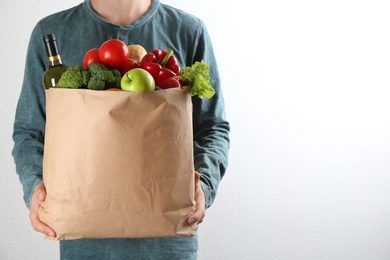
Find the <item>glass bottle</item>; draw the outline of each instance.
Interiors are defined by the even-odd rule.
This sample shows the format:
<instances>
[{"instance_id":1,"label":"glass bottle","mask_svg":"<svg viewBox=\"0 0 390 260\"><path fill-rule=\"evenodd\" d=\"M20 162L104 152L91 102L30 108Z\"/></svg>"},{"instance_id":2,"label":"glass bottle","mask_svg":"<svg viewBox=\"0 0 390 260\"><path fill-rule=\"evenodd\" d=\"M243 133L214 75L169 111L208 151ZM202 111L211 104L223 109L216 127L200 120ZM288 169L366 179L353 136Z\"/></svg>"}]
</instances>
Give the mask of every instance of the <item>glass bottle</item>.
<instances>
[{"instance_id":1,"label":"glass bottle","mask_svg":"<svg viewBox=\"0 0 390 260\"><path fill-rule=\"evenodd\" d=\"M43 86L47 89L55 87L61 76L68 68L62 61L58 49L56 42L55 34L48 34L43 36L43 39L45 46L48 59L48 67L43 76L42 80Z\"/></svg>"}]
</instances>

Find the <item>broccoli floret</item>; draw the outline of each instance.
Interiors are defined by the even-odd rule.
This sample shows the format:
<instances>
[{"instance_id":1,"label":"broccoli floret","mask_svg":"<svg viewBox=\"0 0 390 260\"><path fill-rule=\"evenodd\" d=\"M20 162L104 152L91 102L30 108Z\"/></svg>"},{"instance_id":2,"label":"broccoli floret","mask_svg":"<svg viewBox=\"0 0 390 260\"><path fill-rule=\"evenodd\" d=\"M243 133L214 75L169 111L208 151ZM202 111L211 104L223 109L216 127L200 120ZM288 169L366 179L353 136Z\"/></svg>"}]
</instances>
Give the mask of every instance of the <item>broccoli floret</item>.
<instances>
[{"instance_id":1,"label":"broccoli floret","mask_svg":"<svg viewBox=\"0 0 390 260\"><path fill-rule=\"evenodd\" d=\"M116 87L120 88L120 84L121 82L122 76L119 70L115 69L111 69L111 74L108 78L108 85L111 87Z\"/></svg>"},{"instance_id":2,"label":"broccoli floret","mask_svg":"<svg viewBox=\"0 0 390 260\"><path fill-rule=\"evenodd\" d=\"M95 74L103 70L107 70L109 68L103 64L95 63L91 63L88 67L88 71L92 74L94 75Z\"/></svg>"},{"instance_id":3,"label":"broccoli floret","mask_svg":"<svg viewBox=\"0 0 390 260\"><path fill-rule=\"evenodd\" d=\"M77 65L70 67L62 74L60 79L56 85L56 87L61 88L74 88L74 89L86 87L88 83L90 76L88 71L84 70L84 69L82 65Z\"/></svg>"},{"instance_id":4,"label":"broccoli floret","mask_svg":"<svg viewBox=\"0 0 390 260\"><path fill-rule=\"evenodd\" d=\"M88 84L88 89L97 90L104 90L109 88L114 87L120 88L121 75L119 71L116 69L110 68L102 64L93 63L89 65L88 70L90 74L90 78Z\"/></svg>"},{"instance_id":5,"label":"broccoli floret","mask_svg":"<svg viewBox=\"0 0 390 260\"><path fill-rule=\"evenodd\" d=\"M89 65L88 69L84 69L82 65L76 65L68 68L62 76L56 86L60 88L86 88L93 90L104 90L113 87L120 88L121 76L119 70L108 67L102 64L94 63Z\"/></svg>"},{"instance_id":6,"label":"broccoli floret","mask_svg":"<svg viewBox=\"0 0 390 260\"><path fill-rule=\"evenodd\" d=\"M105 71L94 72L93 77L91 74L91 77L88 83L88 89L95 90L104 90L106 87L106 76L107 76Z\"/></svg>"}]
</instances>

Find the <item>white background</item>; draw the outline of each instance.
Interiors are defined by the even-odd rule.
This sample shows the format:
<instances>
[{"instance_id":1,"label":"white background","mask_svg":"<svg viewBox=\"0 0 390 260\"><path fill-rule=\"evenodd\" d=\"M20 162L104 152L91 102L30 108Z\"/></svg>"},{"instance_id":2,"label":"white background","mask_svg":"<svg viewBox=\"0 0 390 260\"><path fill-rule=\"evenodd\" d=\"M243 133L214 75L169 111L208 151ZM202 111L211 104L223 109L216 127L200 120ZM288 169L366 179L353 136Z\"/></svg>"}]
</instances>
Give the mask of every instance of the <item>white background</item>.
<instances>
[{"instance_id":1,"label":"white background","mask_svg":"<svg viewBox=\"0 0 390 260\"><path fill-rule=\"evenodd\" d=\"M223 83L227 114L231 124L231 145L229 170L221 184L215 205L207 211L207 216L199 231L200 239L199 259L344 260L390 259L390 11L388 1L371 0L353 1L344 0L312 1L232 1L228 0L194 1L166 0L164 2L188 11L204 20L212 37ZM15 109L21 85L27 45L31 30L40 18L80 3L81 0L34 1L20 0L0 0L1 47L0 52L1 93L0 98L1 123L0 134L0 260L37 259L50 260L59 258L58 243L47 240L32 230L11 154L13 143L11 137Z\"/></svg>"}]
</instances>

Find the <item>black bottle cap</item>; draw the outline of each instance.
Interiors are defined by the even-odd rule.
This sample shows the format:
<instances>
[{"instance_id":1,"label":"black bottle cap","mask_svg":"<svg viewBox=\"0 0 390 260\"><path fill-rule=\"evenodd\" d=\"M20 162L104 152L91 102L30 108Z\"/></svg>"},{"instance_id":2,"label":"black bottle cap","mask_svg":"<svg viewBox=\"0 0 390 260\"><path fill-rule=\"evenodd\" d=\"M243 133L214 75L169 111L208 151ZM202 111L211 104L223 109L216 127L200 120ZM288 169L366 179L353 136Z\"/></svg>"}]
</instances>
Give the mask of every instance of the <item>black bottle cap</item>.
<instances>
[{"instance_id":1,"label":"black bottle cap","mask_svg":"<svg viewBox=\"0 0 390 260\"><path fill-rule=\"evenodd\" d=\"M56 39L54 34L48 34L43 36L43 40L45 44L47 55L49 57L55 56L59 55L56 43Z\"/></svg>"},{"instance_id":2,"label":"black bottle cap","mask_svg":"<svg viewBox=\"0 0 390 260\"><path fill-rule=\"evenodd\" d=\"M43 36L43 41L46 43L53 42L51 41L56 41L55 35L53 34L48 34Z\"/></svg>"}]
</instances>

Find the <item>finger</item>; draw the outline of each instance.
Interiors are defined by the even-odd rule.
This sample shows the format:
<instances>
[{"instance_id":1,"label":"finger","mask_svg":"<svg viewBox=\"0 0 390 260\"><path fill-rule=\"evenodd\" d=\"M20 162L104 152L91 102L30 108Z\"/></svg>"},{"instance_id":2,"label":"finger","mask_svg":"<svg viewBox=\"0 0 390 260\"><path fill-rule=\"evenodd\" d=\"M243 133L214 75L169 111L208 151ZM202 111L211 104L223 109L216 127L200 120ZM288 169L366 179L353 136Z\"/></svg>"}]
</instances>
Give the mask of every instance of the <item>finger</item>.
<instances>
[{"instance_id":1,"label":"finger","mask_svg":"<svg viewBox=\"0 0 390 260\"><path fill-rule=\"evenodd\" d=\"M42 222L40 221L39 216L38 214L32 211L30 213L30 220L34 230L38 232L42 233L50 237L55 238L56 236L56 234L54 230Z\"/></svg>"},{"instance_id":2,"label":"finger","mask_svg":"<svg viewBox=\"0 0 390 260\"><path fill-rule=\"evenodd\" d=\"M43 184L39 184L35 189L32 197L30 211L29 218L30 216L30 221L32 226L35 231L40 232L50 237L51 237L55 238L56 234L53 229L48 226L39 219L39 208L44 201L46 197L46 195L45 188Z\"/></svg>"},{"instance_id":3,"label":"finger","mask_svg":"<svg viewBox=\"0 0 390 260\"><path fill-rule=\"evenodd\" d=\"M199 182L198 182L196 186L195 198L196 204L196 209L194 213L188 218L187 222L191 225L197 223L202 223L205 216L205 203L204 194L201 186Z\"/></svg>"},{"instance_id":4,"label":"finger","mask_svg":"<svg viewBox=\"0 0 390 260\"><path fill-rule=\"evenodd\" d=\"M191 225L197 223L202 223L205 216L205 212L204 209L197 209L188 219L188 224Z\"/></svg>"},{"instance_id":5,"label":"finger","mask_svg":"<svg viewBox=\"0 0 390 260\"><path fill-rule=\"evenodd\" d=\"M200 175L199 172L195 171L195 185L197 185L197 183L198 183L200 179Z\"/></svg>"},{"instance_id":6,"label":"finger","mask_svg":"<svg viewBox=\"0 0 390 260\"><path fill-rule=\"evenodd\" d=\"M37 198L40 206L42 203L43 203L46 198L46 192L44 191L39 191L38 196L37 194Z\"/></svg>"},{"instance_id":7,"label":"finger","mask_svg":"<svg viewBox=\"0 0 390 260\"><path fill-rule=\"evenodd\" d=\"M38 184L35 189L33 195L33 197L37 198L38 203L39 201L39 206L46 198L46 190L43 184Z\"/></svg>"}]
</instances>

